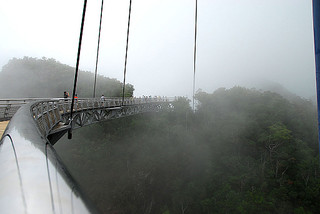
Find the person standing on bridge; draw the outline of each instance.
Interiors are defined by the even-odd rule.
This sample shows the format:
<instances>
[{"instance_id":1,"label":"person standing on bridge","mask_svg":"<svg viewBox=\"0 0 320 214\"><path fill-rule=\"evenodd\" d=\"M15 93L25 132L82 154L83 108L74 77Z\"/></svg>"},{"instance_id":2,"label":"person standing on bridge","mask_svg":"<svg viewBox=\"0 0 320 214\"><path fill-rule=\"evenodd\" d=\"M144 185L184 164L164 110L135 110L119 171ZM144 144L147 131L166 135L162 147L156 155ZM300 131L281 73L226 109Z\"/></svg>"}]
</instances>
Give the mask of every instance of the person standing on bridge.
<instances>
[{"instance_id":1,"label":"person standing on bridge","mask_svg":"<svg viewBox=\"0 0 320 214\"><path fill-rule=\"evenodd\" d=\"M66 91L64 91L64 98L65 100L69 97L69 93Z\"/></svg>"},{"instance_id":2,"label":"person standing on bridge","mask_svg":"<svg viewBox=\"0 0 320 214\"><path fill-rule=\"evenodd\" d=\"M78 97L76 93L74 97L74 103L75 101L74 105L75 103L75 109L78 109Z\"/></svg>"}]
</instances>

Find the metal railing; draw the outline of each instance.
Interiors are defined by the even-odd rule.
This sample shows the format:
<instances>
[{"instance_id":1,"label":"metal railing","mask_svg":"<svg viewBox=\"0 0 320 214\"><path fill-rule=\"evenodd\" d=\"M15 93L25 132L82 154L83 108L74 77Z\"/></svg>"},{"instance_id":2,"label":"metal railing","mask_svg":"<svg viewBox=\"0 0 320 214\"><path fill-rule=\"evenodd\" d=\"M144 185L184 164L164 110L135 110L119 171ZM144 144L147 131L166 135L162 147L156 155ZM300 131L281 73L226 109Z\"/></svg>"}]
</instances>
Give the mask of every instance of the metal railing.
<instances>
[{"instance_id":1,"label":"metal railing","mask_svg":"<svg viewBox=\"0 0 320 214\"><path fill-rule=\"evenodd\" d=\"M80 127L105 120L117 118L131 115L151 111L157 111L163 108L165 103L168 108L168 104L174 99L170 98L155 98L126 98L122 104L122 98L109 98L99 99L95 98L87 99L77 99L75 100L73 112L74 112L73 118L70 118L72 99L54 99L38 101L31 105L31 114L38 127L39 130L44 137L48 137L50 134L54 134L62 130L80 128Z\"/></svg>"},{"instance_id":2,"label":"metal railing","mask_svg":"<svg viewBox=\"0 0 320 214\"><path fill-rule=\"evenodd\" d=\"M19 98L15 99L0 99L0 121L10 120L20 107L25 104L32 102L39 101L43 101L47 102L48 100L59 103L59 109L65 113L70 111L71 103L71 99L51 98ZM105 107L118 106L122 104L122 98L106 98L102 99L98 98L93 99L87 98L89 99L77 99L75 103L75 109L79 108L83 109L95 107ZM151 98L126 98L123 105L140 104L150 102L169 101L173 98L167 98L163 97Z\"/></svg>"},{"instance_id":3,"label":"metal railing","mask_svg":"<svg viewBox=\"0 0 320 214\"><path fill-rule=\"evenodd\" d=\"M122 102L122 98L93 98L77 99L75 100L73 112L74 112L73 118L70 118L71 106L72 99L54 98L33 98L11 99L0 99L0 121L10 120L22 105L29 103L31 104L30 112L42 136L46 138L50 135L60 132L67 129L75 129L87 125L105 120L123 117L145 112L156 111L165 108L170 108L169 104L176 98L158 97L144 97L142 98L125 98Z\"/></svg>"},{"instance_id":4,"label":"metal railing","mask_svg":"<svg viewBox=\"0 0 320 214\"><path fill-rule=\"evenodd\" d=\"M22 105L23 105L30 102L35 101L35 99L23 98L21 99L0 99L0 121L10 120L12 117Z\"/></svg>"},{"instance_id":5,"label":"metal railing","mask_svg":"<svg viewBox=\"0 0 320 214\"><path fill-rule=\"evenodd\" d=\"M49 98L17 98L15 99L0 99L0 121L10 120L13 116L18 110L22 105L33 102L42 100L46 100Z\"/></svg>"}]
</instances>

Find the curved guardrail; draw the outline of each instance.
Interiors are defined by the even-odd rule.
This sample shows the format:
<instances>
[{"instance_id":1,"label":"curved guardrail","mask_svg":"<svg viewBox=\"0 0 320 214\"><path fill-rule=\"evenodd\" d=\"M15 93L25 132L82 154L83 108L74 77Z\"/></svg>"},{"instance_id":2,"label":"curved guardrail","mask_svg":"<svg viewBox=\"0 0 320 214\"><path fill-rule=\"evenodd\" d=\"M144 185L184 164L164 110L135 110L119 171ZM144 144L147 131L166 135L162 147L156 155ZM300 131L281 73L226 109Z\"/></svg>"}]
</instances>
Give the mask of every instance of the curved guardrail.
<instances>
[{"instance_id":1,"label":"curved guardrail","mask_svg":"<svg viewBox=\"0 0 320 214\"><path fill-rule=\"evenodd\" d=\"M1 173L0 180L0 213L99 213L90 202L81 192L79 187L67 171L66 168L47 139L42 136L35 121L30 112L32 104L30 103L22 106L12 118L0 142L0 169Z\"/></svg>"}]
</instances>

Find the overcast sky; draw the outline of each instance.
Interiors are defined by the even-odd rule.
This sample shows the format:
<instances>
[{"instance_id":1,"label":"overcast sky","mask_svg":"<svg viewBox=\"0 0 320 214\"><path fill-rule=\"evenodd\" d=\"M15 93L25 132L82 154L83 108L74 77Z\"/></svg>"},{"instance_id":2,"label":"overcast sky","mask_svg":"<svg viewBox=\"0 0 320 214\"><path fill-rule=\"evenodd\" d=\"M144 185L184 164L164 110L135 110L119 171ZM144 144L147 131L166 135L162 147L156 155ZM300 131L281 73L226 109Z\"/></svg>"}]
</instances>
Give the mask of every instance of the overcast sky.
<instances>
[{"instance_id":1,"label":"overcast sky","mask_svg":"<svg viewBox=\"0 0 320 214\"><path fill-rule=\"evenodd\" d=\"M288 89L299 95L308 97L315 93L315 76L312 17L312 0L198 0L198 43L196 87L210 93L220 87L230 88L235 85L256 86L265 80L281 83ZM193 61L194 19L195 0L132 0L132 9L127 72L127 82L133 84L136 90L135 95L188 96L192 95ZM75 67L83 0L0 0L0 68L14 57L20 58L24 56L53 58L62 63ZM105 0L101 37L98 73L122 81L124 61L129 0ZM101 0L88 0L87 10L80 64L80 69L94 72Z\"/></svg>"}]
</instances>

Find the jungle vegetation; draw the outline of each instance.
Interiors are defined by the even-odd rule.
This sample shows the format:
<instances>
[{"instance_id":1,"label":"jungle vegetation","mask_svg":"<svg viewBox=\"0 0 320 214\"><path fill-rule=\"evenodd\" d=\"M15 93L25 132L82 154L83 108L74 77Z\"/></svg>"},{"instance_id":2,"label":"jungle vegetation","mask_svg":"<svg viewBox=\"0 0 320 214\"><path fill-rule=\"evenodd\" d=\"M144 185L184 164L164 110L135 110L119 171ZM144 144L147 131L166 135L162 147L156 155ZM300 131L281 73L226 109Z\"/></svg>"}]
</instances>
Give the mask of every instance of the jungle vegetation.
<instances>
[{"instance_id":1,"label":"jungle vegetation","mask_svg":"<svg viewBox=\"0 0 320 214\"><path fill-rule=\"evenodd\" d=\"M213 213L318 213L320 209L320 179L317 135L317 119L316 108L311 101L298 97L289 100L278 94L267 91L236 87L229 89L221 88L212 93L200 92L195 96L199 104L194 114L187 98L179 97L175 102L173 111L143 114L105 122L82 128L74 131L74 140L68 141L65 137L54 146L71 173L85 192L103 213L152 213L167 214L190 213L204 214Z\"/></svg>"}]
</instances>

